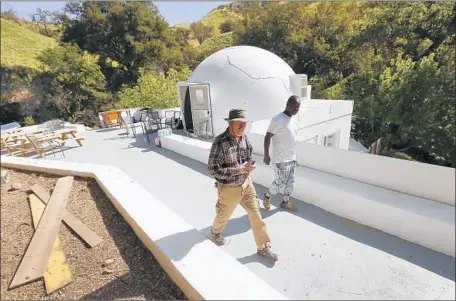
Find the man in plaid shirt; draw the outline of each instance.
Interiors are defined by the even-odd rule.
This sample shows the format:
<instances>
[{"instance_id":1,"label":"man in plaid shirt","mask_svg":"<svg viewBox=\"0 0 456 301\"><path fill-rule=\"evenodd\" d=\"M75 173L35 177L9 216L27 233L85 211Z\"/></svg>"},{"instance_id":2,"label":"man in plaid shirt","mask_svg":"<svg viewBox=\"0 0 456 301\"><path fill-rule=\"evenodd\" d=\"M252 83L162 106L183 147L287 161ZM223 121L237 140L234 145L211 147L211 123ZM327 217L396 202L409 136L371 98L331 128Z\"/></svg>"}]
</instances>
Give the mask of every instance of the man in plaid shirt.
<instances>
[{"instance_id":1,"label":"man in plaid shirt","mask_svg":"<svg viewBox=\"0 0 456 301\"><path fill-rule=\"evenodd\" d=\"M250 221L257 248L257 254L276 261L279 257L271 251L270 244L270 238L268 234L266 225L262 218L259 208L259 203L256 198L256 192L250 174L256 167L255 163L252 159L252 147L247 137L244 133L247 121L247 111L238 109L234 109L229 112L229 117L224 120L228 121L229 125L226 131L215 138L210 153L208 163L208 167L210 174L217 180L218 198L216 206L216 217L212 226L212 235L215 242L219 245L225 244L225 240L222 233L235 208L240 204L247 211Z\"/></svg>"}]
</instances>

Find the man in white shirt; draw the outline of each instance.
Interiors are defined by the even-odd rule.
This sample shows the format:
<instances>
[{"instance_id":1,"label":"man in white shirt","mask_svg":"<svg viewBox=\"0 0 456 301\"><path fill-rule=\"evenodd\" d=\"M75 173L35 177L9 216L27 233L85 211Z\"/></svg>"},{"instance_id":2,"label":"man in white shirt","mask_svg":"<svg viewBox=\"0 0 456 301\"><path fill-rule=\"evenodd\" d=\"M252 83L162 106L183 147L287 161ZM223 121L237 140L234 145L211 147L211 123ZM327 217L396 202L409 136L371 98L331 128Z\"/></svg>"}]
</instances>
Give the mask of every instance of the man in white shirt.
<instances>
[{"instance_id":1,"label":"man in white shirt","mask_svg":"<svg viewBox=\"0 0 456 301\"><path fill-rule=\"evenodd\" d=\"M268 128L264 141L264 158L263 162L268 165L272 162L274 169L274 181L264 196L263 205L265 209L270 210L270 200L271 196L276 194L282 190L284 197L280 207L294 211L296 208L289 199L293 189L295 175L296 159L295 147L298 128L297 120L295 116L299 111L301 100L297 95L291 95L287 102L285 111L273 117ZM271 141L273 149L272 160L269 152Z\"/></svg>"}]
</instances>

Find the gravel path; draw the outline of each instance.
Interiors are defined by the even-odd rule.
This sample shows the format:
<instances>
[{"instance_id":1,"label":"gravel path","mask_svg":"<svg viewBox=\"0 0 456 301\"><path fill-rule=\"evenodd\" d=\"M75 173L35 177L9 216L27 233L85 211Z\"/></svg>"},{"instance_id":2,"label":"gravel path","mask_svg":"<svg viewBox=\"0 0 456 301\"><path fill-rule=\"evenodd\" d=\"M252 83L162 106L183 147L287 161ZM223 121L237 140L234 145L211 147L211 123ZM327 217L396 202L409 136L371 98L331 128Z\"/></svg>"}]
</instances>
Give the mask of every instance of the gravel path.
<instances>
[{"instance_id":1,"label":"gravel path","mask_svg":"<svg viewBox=\"0 0 456 301\"><path fill-rule=\"evenodd\" d=\"M8 291L7 289L33 235L32 223L30 209L26 192L32 185L38 183L50 190L55 186L58 176L8 169L8 184L1 186L1 300L60 299L72 300L79 299L126 299L159 299L163 300L176 299L182 300L187 298L161 267L150 252L137 237L131 228L117 211L95 181L91 179L75 177L69 199L67 209L102 238L103 242L94 248L88 248L64 223L60 229L60 236L73 276L73 282L59 291L46 297L43 280L33 282ZM13 183L19 183L23 187L18 190L8 191ZM104 268L106 261L113 262Z\"/></svg>"}]
</instances>

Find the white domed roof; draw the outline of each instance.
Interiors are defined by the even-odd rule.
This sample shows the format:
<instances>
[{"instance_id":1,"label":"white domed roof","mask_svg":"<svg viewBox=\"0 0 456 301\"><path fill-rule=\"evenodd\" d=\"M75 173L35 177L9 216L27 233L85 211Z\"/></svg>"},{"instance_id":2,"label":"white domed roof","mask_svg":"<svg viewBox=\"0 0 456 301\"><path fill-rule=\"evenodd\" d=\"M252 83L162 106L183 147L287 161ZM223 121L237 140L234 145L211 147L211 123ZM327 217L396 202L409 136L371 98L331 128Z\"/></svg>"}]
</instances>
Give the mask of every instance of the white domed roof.
<instances>
[{"instance_id":1,"label":"white domed roof","mask_svg":"<svg viewBox=\"0 0 456 301\"><path fill-rule=\"evenodd\" d=\"M226 129L227 123L223 118L227 116L230 109L237 108L243 108L248 110L250 121L256 121L270 118L284 109L287 99L292 93L290 89L290 76L295 74L291 67L281 58L270 52L260 48L249 46L237 46L221 50L206 58L193 72L188 81L194 83L208 83L210 87L214 134L217 135Z\"/></svg>"}]
</instances>

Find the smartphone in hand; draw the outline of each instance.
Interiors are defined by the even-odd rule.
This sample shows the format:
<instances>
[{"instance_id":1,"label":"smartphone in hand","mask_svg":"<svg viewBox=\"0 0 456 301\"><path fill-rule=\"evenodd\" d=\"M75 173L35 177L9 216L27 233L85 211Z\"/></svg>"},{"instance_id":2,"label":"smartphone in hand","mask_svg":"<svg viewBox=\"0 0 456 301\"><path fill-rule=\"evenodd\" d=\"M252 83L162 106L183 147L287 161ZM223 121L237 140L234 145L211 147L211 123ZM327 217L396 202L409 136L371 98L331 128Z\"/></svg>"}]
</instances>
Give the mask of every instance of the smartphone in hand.
<instances>
[{"instance_id":1,"label":"smartphone in hand","mask_svg":"<svg viewBox=\"0 0 456 301\"><path fill-rule=\"evenodd\" d=\"M253 166L257 163L256 162L255 160L251 160L253 161L245 162L242 164L244 167Z\"/></svg>"}]
</instances>

